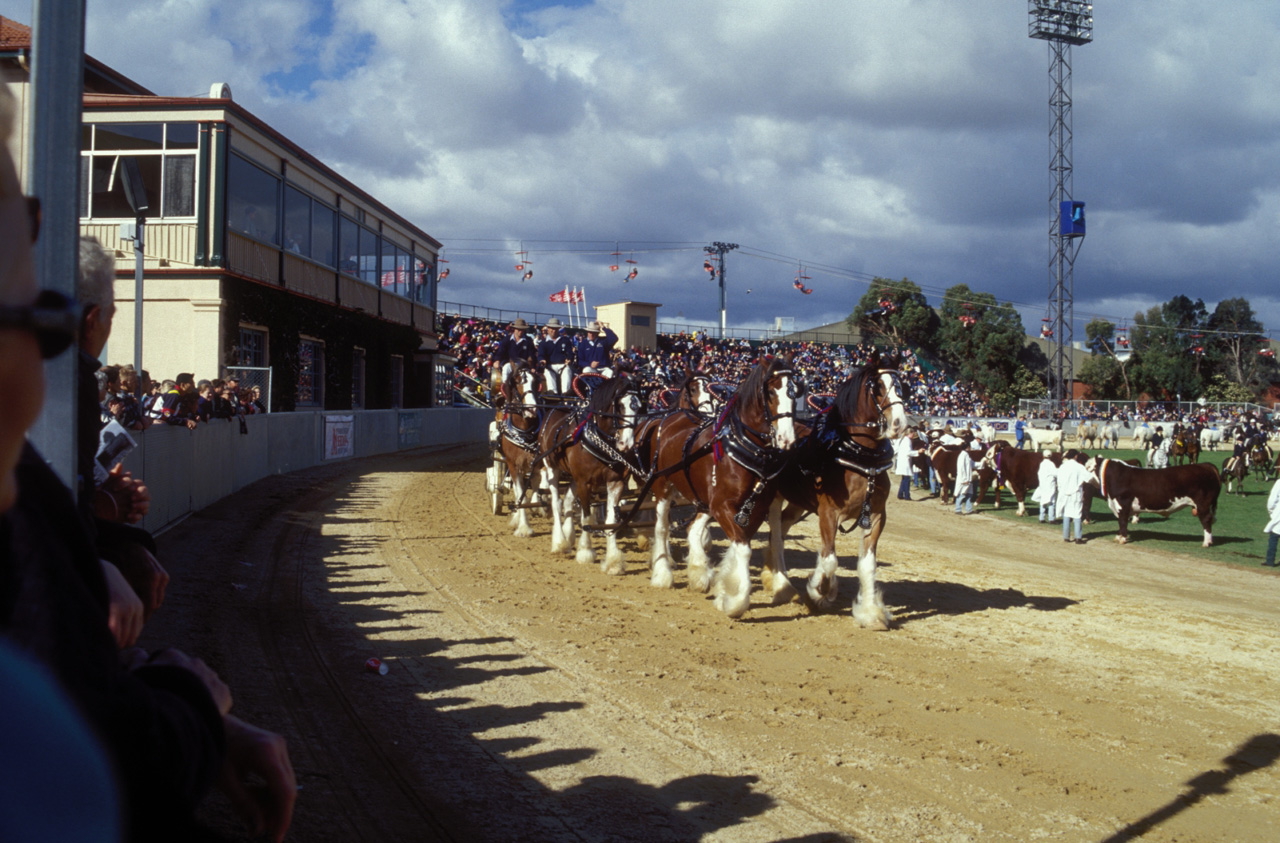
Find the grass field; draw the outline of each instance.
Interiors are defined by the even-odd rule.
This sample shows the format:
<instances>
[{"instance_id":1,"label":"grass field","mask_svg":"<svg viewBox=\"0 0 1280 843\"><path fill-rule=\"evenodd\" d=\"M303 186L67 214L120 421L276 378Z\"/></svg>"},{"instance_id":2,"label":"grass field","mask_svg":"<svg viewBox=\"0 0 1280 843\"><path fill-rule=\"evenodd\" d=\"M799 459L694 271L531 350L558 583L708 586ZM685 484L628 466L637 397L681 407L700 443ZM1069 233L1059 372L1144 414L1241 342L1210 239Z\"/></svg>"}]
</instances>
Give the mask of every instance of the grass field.
<instances>
[{"instance_id":1,"label":"grass field","mask_svg":"<svg viewBox=\"0 0 1280 843\"><path fill-rule=\"evenodd\" d=\"M1226 563L1260 568L1265 558L1267 540L1261 530L1268 520L1266 504L1273 483L1257 481L1251 477L1244 484L1245 495L1227 494L1225 486L1219 498L1217 519L1213 527L1214 547L1202 548L1202 531L1199 521L1187 507L1166 518L1156 515L1141 514L1139 524L1130 524L1129 541L1143 548L1166 550ZM1024 523L1033 529L1062 531L1060 520L1051 527L1037 523L1039 505L1032 500L1030 491L1026 498L1027 517L1017 518L1016 502L1006 489L1002 495L1002 507L996 511L990 491L977 510ZM1100 498L1095 498L1083 534L1086 539L1112 541L1117 532L1116 518ZM1230 451L1204 452L1201 461L1220 466L1230 456ZM1107 458L1144 458L1143 452L1123 449L1103 452Z\"/></svg>"}]
</instances>

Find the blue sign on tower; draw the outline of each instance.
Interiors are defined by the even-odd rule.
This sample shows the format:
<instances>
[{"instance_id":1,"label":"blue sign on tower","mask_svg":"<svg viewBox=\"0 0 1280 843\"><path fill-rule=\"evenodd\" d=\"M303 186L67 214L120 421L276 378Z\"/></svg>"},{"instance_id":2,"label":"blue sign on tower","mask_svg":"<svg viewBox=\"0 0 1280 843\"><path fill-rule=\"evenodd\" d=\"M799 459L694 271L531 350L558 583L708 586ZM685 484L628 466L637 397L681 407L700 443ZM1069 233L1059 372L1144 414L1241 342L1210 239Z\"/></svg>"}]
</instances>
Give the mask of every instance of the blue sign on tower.
<instances>
[{"instance_id":1,"label":"blue sign on tower","mask_svg":"<svg viewBox=\"0 0 1280 843\"><path fill-rule=\"evenodd\" d=\"M1061 201L1060 206L1060 236L1065 237L1085 237L1085 203L1077 201Z\"/></svg>"}]
</instances>

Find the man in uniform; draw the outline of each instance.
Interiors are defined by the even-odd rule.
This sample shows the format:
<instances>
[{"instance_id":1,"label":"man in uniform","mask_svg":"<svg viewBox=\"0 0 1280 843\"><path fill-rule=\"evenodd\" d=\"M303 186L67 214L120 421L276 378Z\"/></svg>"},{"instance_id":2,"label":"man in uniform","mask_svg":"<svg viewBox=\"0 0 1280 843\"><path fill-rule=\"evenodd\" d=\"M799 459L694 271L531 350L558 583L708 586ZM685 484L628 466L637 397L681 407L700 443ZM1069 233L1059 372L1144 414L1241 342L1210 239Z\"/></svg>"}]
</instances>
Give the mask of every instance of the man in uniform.
<instances>
[{"instance_id":1,"label":"man in uniform","mask_svg":"<svg viewBox=\"0 0 1280 843\"><path fill-rule=\"evenodd\" d=\"M582 374L597 373L607 378L613 377L613 370L610 364L612 352L618 341L617 335L598 321L593 321L586 329L587 336L579 345L577 351L577 365Z\"/></svg>"},{"instance_id":2,"label":"man in uniform","mask_svg":"<svg viewBox=\"0 0 1280 843\"><path fill-rule=\"evenodd\" d=\"M510 373L513 364L518 361L522 362L530 369L535 369L537 361L537 349L532 338L526 335L530 325L522 318L517 318L511 325L511 333L500 340L494 353L493 364L501 366L501 380L505 381Z\"/></svg>"},{"instance_id":3,"label":"man in uniform","mask_svg":"<svg viewBox=\"0 0 1280 843\"><path fill-rule=\"evenodd\" d=\"M553 316L545 325L546 335L538 347L538 360L544 364L546 389L549 394L570 395L573 373L574 347L569 337L560 334L561 322Z\"/></svg>"}]
</instances>

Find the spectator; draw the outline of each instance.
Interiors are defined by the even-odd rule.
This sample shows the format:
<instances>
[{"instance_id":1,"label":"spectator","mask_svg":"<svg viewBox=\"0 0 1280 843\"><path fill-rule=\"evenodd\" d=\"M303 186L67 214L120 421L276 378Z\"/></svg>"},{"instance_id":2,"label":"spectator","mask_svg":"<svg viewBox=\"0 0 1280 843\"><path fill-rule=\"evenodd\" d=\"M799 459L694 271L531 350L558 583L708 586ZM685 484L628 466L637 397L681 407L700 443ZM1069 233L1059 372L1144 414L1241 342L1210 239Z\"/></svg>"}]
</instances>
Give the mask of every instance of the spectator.
<instances>
[{"instance_id":1,"label":"spectator","mask_svg":"<svg viewBox=\"0 0 1280 843\"><path fill-rule=\"evenodd\" d=\"M1092 480L1092 476L1077 459L1064 458L1056 473L1057 499L1057 509L1062 519L1063 527L1063 541L1072 542L1071 533L1074 522L1074 542L1083 545L1085 541L1082 536L1083 504L1083 486Z\"/></svg>"},{"instance_id":2,"label":"spectator","mask_svg":"<svg viewBox=\"0 0 1280 843\"><path fill-rule=\"evenodd\" d=\"M171 387L162 395L162 415L167 424L174 425L184 425L193 430L196 428L198 419L196 412L196 399L194 375L190 373L180 373Z\"/></svg>"}]
</instances>

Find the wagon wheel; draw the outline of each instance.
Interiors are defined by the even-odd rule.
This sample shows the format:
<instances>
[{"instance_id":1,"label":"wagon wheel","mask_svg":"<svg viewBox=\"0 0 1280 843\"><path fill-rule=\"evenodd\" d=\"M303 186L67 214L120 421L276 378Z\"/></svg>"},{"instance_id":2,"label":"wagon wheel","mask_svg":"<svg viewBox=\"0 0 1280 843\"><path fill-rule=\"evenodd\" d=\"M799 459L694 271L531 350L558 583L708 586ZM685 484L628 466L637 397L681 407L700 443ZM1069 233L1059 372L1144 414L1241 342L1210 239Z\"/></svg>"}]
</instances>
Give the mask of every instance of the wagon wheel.
<instances>
[{"instance_id":1,"label":"wagon wheel","mask_svg":"<svg viewBox=\"0 0 1280 843\"><path fill-rule=\"evenodd\" d=\"M486 472L491 500L491 511L493 515L501 515L503 510L503 484L506 468L505 460L495 456L494 462L490 469Z\"/></svg>"}]
</instances>

